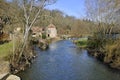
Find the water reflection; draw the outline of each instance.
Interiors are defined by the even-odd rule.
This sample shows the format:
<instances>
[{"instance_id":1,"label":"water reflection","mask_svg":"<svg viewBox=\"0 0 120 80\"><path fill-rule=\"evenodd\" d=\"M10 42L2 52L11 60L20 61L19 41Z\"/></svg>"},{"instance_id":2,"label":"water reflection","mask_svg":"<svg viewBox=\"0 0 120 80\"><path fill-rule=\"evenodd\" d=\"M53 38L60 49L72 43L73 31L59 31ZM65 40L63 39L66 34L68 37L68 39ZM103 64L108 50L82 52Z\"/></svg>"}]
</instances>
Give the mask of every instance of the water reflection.
<instances>
[{"instance_id":1,"label":"water reflection","mask_svg":"<svg viewBox=\"0 0 120 80\"><path fill-rule=\"evenodd\" d=\"M42 51L38 49L36 49L38 53L38 56L35 63L28 69L24 72L22 72L19 74L17 74L23 78L23 80L119 80L120 78L120 74L116 72L113 72L113 70L109 68L108 68L100 62L93 58L88 55L86 50L76 48L74 44L72 42L65 40L67 41L61 41L54 43L51 44L49 49L46 51Z\"/></svg>"}]
</instances>

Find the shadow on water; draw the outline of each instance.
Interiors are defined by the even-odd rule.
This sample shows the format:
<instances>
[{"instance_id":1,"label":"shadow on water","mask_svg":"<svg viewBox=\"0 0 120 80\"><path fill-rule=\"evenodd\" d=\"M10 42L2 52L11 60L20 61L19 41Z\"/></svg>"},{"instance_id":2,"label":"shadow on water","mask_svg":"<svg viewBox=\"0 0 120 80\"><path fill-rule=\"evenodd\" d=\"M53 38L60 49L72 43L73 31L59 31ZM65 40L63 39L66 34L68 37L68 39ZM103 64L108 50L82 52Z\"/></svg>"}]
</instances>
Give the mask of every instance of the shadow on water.
<instances>
[{"instance_id":1,"label":"shadow on water","mask_svg":"<svg viewBox=\"0 0 120 80\"><path fill-rule=\"evenodd\" d=\"M53 43L49 46L49 49L45 51L41 51L40 49L36 47L35 50L36 51L38 56L35 60L35 61L30 68L26 69L25 71L18 74L22 79L23 80L118 80L120 79L120 75L119 71L116 71L107 67L97 60L89 55L88 54L87 50L82 49L78 49L71 41L67 40L64 40L60 41Z\"/></svg>"}]
</instances>

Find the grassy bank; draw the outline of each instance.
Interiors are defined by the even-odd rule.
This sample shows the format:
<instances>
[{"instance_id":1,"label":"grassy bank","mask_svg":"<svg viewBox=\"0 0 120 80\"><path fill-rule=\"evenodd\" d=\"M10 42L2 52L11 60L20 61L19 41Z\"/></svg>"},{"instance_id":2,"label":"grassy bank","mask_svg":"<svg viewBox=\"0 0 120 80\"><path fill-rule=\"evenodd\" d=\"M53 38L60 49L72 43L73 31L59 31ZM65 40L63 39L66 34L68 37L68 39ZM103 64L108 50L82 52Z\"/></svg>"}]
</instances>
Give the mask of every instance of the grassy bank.
<instances>
[{"instance_id":1,"label":"grassy bank","mask_svg":"<svg viewBox=\"0 0 120 80\"><path fill-rule=\"evenodd\" d=\"M87 38L81 38L79 39L74 41L74 42L78 47L82 48L86 48L88 43L88 42Z\"/></svg>"},{"instance_id":2,"label":"grassy bank","mask_svg":"<svg viewBox=\"0 0 120 80\"><path fill-rule=\"evenodd\" d=\"M12 42L8 42L10 43L1 44L0 47L0 58L3 58L9 55L10 55L10 54L12 50L12 46L13 46Z\"/></svg>"}]
</instances>

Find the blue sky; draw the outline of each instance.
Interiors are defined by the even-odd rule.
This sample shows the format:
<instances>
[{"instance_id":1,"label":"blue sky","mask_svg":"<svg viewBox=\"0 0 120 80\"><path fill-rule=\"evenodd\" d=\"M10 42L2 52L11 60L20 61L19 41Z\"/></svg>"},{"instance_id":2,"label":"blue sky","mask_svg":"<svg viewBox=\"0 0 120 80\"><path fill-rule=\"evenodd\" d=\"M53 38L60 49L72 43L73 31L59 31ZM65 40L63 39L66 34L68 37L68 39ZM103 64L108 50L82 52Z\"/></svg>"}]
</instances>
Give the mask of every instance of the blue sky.
<instances>
[{"instance_id":1,"label":"blue sky","mask_svg":"<svg viewBox=\"0 0 120 80\"><path fill-rule=\"evenodd\" d=\"M55 4L47 6L46 8L52 10L53 9L57 9L63 12L68 15L73 16L75 16L77 18L84 18L85 16L85 0L57 0L57 2ZM12 0L7 0L10 1Z\"/></svg>"},{"instance_id":2,"label":"blue sky","mask_svg":"<svg viewBox=\"0 0 120 80\"><path fill-rule=\"evenodd\" d=\"M85 0L56 0L58 1L54 4L46 7L51 10L53 9L57 9L60 10L66 14L71 15L69 16L74 16L78 18L83 18L85 15Z\"/></svg>"}]
</instances>

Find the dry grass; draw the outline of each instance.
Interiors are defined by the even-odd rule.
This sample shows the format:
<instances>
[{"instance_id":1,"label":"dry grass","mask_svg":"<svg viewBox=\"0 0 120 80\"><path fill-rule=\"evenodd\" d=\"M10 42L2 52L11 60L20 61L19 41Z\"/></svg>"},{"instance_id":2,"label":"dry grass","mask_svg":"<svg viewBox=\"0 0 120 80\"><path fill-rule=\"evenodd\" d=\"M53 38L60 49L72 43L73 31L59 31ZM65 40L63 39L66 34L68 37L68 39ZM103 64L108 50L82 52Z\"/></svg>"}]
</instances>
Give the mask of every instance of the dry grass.
<instances>
[{"instance_id":1,"label":"dry grass","mask_svg":"<svg viewBox=\"0 0 120 80\"><path fill-rule=\"evenodd\" d=\"M115 41L114 42L110 44L111 43L107 44L106 43L105 49L106 51L104 61L107 63L113 62L110 64L113 68L114 67L120 68L120 41L118 40L117 40Z\"/></svg>"}]
</instances>

